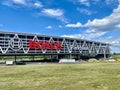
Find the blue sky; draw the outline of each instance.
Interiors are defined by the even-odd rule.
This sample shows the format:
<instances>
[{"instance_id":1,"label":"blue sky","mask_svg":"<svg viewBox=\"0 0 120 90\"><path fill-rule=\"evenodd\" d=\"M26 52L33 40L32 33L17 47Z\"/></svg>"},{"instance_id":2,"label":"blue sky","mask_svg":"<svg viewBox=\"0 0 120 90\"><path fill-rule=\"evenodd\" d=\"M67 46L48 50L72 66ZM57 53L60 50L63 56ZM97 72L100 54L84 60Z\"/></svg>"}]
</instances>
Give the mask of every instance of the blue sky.
<instances>
[{"instance_id":1,"label":"blue sky","mask_svg":"<svg viewBox=\"0 0 120 90\"><path fill-rule=\"evenodd\" d=\"M33 33L49 35L57 36L61 36L84 39L99 41L100 41L112 44L111 48L112 52L120 52L120 1L118 0L0 0L0 31L9 31L18 32Z\"/></svg>"}]
</instances>

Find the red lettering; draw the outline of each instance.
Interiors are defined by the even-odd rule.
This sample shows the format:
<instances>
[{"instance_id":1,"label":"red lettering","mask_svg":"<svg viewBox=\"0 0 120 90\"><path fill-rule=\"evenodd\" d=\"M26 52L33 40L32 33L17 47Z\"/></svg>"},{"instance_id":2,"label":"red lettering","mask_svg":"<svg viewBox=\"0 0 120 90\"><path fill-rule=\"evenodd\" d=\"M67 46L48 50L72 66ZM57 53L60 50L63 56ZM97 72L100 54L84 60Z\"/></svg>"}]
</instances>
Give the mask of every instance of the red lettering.
<instances>
[{"instance_id":1,"label":"red lettering","mask_svg":"<svg viewBox=\"0 0 120 90\"><path fill-rule=\"evenodd\" d=\"M36 46L36 42L32 40L30 40L29 43L29 49L35 49L37 45Z\"/></svg>"},{"instance_id":2,"label":"red lettering","mask_svg":"<svg viewBox=\"0 0 120 90\"><path fill-rule=\"evenodd\" d=\"M62 49L62 43L55 42L56 49L58 50Z\"/></svg>"},{"instance_id":3,"label":"red lettering","mask_svg":"<svg viewBox=\"0 0 120 90\"><path fill-rule=\"evenodd\" d=\"M39 50L43 49L50 50L50 49L53 50L58 50L62 49L62 44L58 42L49 42L45 41L47 42L40 41L36 42L37 41L30 40L29 43L29 49L41 49Z\"/></svg>"},{"instance_id":4,"label":"red lettering","mask_svg":"<svg viewBox=\"0 0 120 90\"><path fill-rule=\"evenodd\" d=\"M42 44L44 43L42 41L38 41L37 44L38 49L43 49Z\"/></svg>"},{"instance_id":5,"label":"red lettering","mask_svg":"<svg viewBox=\"0 0 120 90\"><path fill-rule=\"evenodd\" d=\"M46 42L44 43L45 49L49 50L47 49L51 49L50 44L49 46L49 42Z\"/></svg>"},{"instance_id":6,"label":"red lettering","mask_svg":"<svg viewBox=\"0 0 120 90\"><path fill-rule=\"evenodd\" d=\"M51 42L51 49L54 50L55 50L55 43L53 42Z\"/></svg>"},{"instance_id":7,"label":"red lettering","mask_svg":"<svg viewBox=\"0 0 120 90\"><path fill-rule=\"evenodd\" d=\"M52 42L49 43L51 50L55 49L54 48L54 43Z\"/></svg>"}]
</instances>

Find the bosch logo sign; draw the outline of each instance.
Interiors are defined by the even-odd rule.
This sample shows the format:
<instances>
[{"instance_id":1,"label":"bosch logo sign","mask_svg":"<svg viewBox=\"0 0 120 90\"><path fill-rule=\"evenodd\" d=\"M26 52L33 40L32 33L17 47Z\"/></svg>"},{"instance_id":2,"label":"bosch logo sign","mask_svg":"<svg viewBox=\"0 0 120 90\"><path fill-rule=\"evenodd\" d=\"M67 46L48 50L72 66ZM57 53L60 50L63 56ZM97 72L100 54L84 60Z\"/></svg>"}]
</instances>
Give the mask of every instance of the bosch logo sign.
<instances>
[{"instance_id":1,"label":"bosch logo sign","mask_svg":"<svg viewBox=\"0 0 120 90\"><path fill-rule=\"evenodd\" d=\"M37 41L30 40L29 43L29 49L40 49L41 50L42 49L51 50L49 49L54 50L58 50L62 49L62 43L58 42L51 42L45 41L47 42L40 41L40 40L36 42Z\"/></svg>"}]
</instances>

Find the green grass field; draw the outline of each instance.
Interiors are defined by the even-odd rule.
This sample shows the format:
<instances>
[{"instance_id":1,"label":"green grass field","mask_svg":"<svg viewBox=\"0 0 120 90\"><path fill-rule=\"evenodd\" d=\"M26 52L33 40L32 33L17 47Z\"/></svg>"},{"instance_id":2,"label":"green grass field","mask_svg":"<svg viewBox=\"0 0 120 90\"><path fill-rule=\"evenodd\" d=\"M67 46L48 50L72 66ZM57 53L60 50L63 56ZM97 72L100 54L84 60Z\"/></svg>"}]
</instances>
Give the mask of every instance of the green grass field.
<instances>
[{"instance_id":1,"label":"green grass field","mask_svg":"<svg viewBox=\"0 0 120 90\"><path fill-rule=\"evenodd\" d=\"M100 63L89 63L71 64L46 64L34 65L16 66L0 66L0 90L120 90L120 63L102 63L98 62Z\"/></svg>"}]
</instances>

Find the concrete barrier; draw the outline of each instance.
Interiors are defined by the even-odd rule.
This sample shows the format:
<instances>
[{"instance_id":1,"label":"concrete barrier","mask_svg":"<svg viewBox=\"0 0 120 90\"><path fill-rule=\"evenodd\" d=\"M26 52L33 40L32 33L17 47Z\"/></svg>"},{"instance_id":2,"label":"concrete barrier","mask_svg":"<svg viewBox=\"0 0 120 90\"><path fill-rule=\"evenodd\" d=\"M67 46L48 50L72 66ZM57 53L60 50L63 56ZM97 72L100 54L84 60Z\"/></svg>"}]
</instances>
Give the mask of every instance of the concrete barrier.
<instances>
[{"instance_id":1,"label":"concrete barrier","mask_svg":"<svg viewBox=\"0 0 120 90\"><path fill-rule=\"evenodd\" d=\"M6 65L13 65L15 63L12 61L6 61Z\"/></svg>"},{"instance_id":2,"label":"concrete barrier","mask_svg":"<svg viewBox=\"0 0 120 90\"><path fill-rule=\"evenodd\" d=\"M60 58L59 63L75 63L75 59L61 59Z\"/></svg>"}]
</instances>

